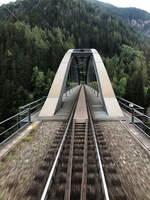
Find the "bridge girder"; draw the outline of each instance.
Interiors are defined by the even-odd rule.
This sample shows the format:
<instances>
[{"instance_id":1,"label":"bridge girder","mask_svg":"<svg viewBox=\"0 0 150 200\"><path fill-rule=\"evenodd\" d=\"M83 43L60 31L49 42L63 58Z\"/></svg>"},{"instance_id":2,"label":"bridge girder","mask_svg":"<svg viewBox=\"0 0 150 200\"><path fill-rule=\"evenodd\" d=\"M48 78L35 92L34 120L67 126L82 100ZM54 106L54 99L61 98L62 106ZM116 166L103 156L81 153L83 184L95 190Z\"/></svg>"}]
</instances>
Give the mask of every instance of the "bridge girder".
<instances>
[{"instance_id":1,"label":"bridge girder","mask_svg":"<svg viewBox=\"0 0 150 200\"><path fill-rule=\"evenodd\" d=\"M99 92L100 92L102 101L108 116L109 117L123 117L123 114L121 109L115 96L111 83L104 65L100 56L98 52L94 49L76 50L71 49L66 52L60 64L49 92L48 96L45 102L39 115L41 117L51 117L55 115L56 111L60 108L64 91L66 85L68 74L70 67L72 59L75 57L77 63L78 65L78 61L77 57L83 57L81 56L87 57L86 68L86 75L88 70L89 60L92 59L93 65L97 80ZM78 77L79 75L79 70L78 72ZM87 76L86 79L87 81Z\"/></svg>"}]
</instances>

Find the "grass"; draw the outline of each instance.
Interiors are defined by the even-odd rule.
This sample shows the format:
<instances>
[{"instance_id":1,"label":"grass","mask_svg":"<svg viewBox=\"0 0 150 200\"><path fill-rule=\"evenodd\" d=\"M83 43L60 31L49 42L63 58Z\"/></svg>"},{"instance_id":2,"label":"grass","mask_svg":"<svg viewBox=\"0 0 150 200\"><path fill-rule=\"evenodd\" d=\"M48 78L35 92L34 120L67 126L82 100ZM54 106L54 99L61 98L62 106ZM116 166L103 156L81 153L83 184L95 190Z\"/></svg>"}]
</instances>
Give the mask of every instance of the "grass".
<instances>
[{"instance_id":1,"label":"grass","mask_svg":"<svg viewBox=\"0 0 150 200\"><path fill-rule=\"evenodd\" d=\"M6 162L11 160L13 156L17 151L17 149L23 148L24 147L28 144L32 144L33 140L32 134L31 136L30 134L26 136L20 141L22 142L19 142L15 148L14 148L1 159L2 162ZM1 171L1 167L0 169Z\"/></svg>"},{"instance_id":2,"label":"grass","mask_svg":"<svg viewBox=\"0 0 150 200\"><path fill-rule=\"evenodd\" d=\"M96 89L97 91L98 89L98 85L96 81L92 81L94 82L89 82L88 85Z\"/></svg>"},{"instance_id":3,"label":"grass","mask_svg":"<svg viewBox=\"0 0 150 200\"><path fill-rule=\"evenodd\" d=\"M15 148L13 149L4 156L1 160L2 162L6 162L11 160L13 155L15 154L16 150Z\"/></svg>"},{"instance_id":4,"label":"grass","mask_svg":"<svg viewBox=\"0 0 150 200\"><path fill-rule=\"evenodd\" d=\"M69 86L73 86L72 87L77 85L79 83L75 82L69 82Z\"/></svg>"},{"instance_id":5,"label":"grass","mask_svg":"<svg viewBox=\"0 0 150 200\"><path fill-rule=\"evenodd\" d=\"M28 136L25 136L21 142L22 143L30 143L31 145L33 138L31 135L26 135Z\"/></svg>"},{"instance_id":6,"label":"grass","mask_svg":"<svg viewBox=\"0 0 150 200\"><path fill-rule=\"evenodd\" d=\"M38 148L34 151L38 153L40 152L40 148Z\"/></svg>"},{"instance_id":7,"label":"grass","mask_svg":"<svg viewBox=\"0 0 150 200\"><path fill-rule=\"evenodd\" d=\"M0 166L0 172L4 170L4 167L2 166Z\"/></svg>"},{"instance_id":8,"label":"grass","mask_svg":"<svg viewBox=\"0 0 150 200\"><path fill-rule=\"evenodd\" d=\"M32 132L36 131L37 129L37 125L36 127L35 123L32 123Z\"/></svg>"},{"instance_id":9,"label":"grass","mask_svg":"<svg viewBox=\"0 0 150 200\"><path fill-rule=\"evenodd\" d=\"M20 141L22 142L18 143L17 148L22 148L26 146L28 144L32 144L33 140L33 139L32 135L28 134L30 135L24 136L24 138Z\"/></svg>"}]
</instances>

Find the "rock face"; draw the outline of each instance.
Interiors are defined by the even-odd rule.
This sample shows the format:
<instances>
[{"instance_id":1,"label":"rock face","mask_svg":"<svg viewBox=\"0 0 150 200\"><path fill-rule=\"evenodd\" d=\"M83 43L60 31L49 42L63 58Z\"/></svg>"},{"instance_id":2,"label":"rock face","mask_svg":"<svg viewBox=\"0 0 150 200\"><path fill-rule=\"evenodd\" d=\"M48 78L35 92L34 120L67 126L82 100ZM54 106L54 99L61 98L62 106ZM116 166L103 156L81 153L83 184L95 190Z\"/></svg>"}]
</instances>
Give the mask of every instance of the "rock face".
<instances>
[{"instance_id":1,"label":"rock face","mask_svg":"<svg viewBox=\"0 0 150 200\"><path fill-rule=\"evenodd\" d=\"M136 20L134 19L130 20L129 23L130 25L134 27L139 29L140 31L145 33L146 35L150 37L150 20L145 20L145 21L140 19L140 18Z\"/></svg>"},{"instance_id":2,"label":"rock face","mask_svg":"<svg viewBox=\"0 0 150 200\"><path fill-rule=\"evenodd\" d=\"M96 3L101 7L111 14L113 16L120 20L121 20L132 26L132 27L137 29L144 33L145 34L150 37L150 13L147 12L143 10L132 7L126 8L122 8L116 7L110 4L95 0ZM94 0L87 0L93 2Z\"/></svg>"}]
</instances>

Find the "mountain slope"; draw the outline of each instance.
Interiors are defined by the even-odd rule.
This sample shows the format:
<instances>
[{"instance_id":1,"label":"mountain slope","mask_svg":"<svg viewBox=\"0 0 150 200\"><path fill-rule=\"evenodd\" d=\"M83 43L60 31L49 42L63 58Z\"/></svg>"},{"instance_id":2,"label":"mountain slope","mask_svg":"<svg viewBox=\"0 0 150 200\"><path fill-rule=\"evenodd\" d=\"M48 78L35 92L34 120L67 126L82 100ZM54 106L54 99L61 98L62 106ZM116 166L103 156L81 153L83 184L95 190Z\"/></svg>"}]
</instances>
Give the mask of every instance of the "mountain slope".
<instances>
[{"instance_id":1,"label":"mountain slope","mask_svg":"<svg viewBox=\"0 0 150 200\"><path fill-rule=\"evenodd\" d=\"M135 8L130 7L128 8L122 8L116 7L110 4L95 0L87 0L95 3L108 12L117 18L122 20L131 25L131 26L136 28L150 37L150 13L147 12L143 10Z\"/></svg>"},{"instance_id":2,"label":"mountain slope","mask_svg":"<svg viewBox=\"0 0 150 200\"><path fill-rule=\"evenodd\" d=\"M48 0L38 1L40 0L25 0L21 1L17 1L16 3L11 3L7 5L0 8L0 19L5 20L7 19L15 23L16 18L12 16L8 10L15 14L19 20L28 23L32 26L36 25L40 27L44 30L50 29L51 30L55 27L59 27L65 36L74 36L75 44L76 48L86 48L93 47L101 51L106 55L112 56L114 53L119 51L119 47L121 43L127 44L132 46L136 45L139 41L139 35L135 33L132 29L116 19L109 14L100 7L92 3L88 3L87 1L83 0Z\"/></svg>"}]
</instances>

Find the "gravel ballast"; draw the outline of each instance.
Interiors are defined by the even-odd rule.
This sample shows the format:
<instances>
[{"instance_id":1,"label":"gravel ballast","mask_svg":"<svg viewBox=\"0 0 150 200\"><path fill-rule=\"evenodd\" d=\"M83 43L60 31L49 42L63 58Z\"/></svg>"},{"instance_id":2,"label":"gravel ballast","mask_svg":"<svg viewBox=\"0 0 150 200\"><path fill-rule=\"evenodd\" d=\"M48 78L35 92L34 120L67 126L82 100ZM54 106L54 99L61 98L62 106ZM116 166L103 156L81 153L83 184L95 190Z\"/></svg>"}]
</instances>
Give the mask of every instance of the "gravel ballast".
<instances>
[{"instance_id":1,"label":"gravel ballast","mask_svg":"<svg viewBox=\"0 0 150 200\"><path fill-rule=\"evenodd\" d=\"M25 195L29 188L34 178L37 173L39 167L47 153L54 139L55 134L62 124L62 122L49 121L43 122L28 135L24 137L22 141L8 154L0 161L0 200L28 200L28 197ZM104 139L106 140L108 148L110 151L118 173L119 173L122 185L127 195L128 199L133 200L150 200L150 192L149 188L150 184L150 157L137 141L133 137L123 125L119 122L112 122L101 122L97 123L96 127L104 134Z\"/></svg>"},{"instance_id":2,"label":"gravel ballast","mask_svg":"<svg viewBox=\"0 0 150 200\"><path fill-rule=\"evenodd\" d=\"M107 145L111 153L118 173L119 173L123 187L128 197L128 199L135 200L150 200L150 157L143 148L133 137L127 130L120 122L101 122L97 124L97 128L104 134L104 137L107 143Z\"/></svg>"},{"instance_id":3,"label":"gravel ballast","mask_svg":"<svg viewBox=\"0 0 150 200\"><path fill-rule=\"evenodd\" d=\"M39 166L43 159L46 155L49 148L52 144L55 134L59 128L61 126L62 122L49 121L45 122L42 122L37 128L35 127L31 133L23 138L21 142L9 152L6 156L1 159L0 164L0 200L20 200L25 198L26 199L24 194L26 193L29 187L29 186L33 179L35 174L37 171Z\"/></svg>"}]
</instances>

